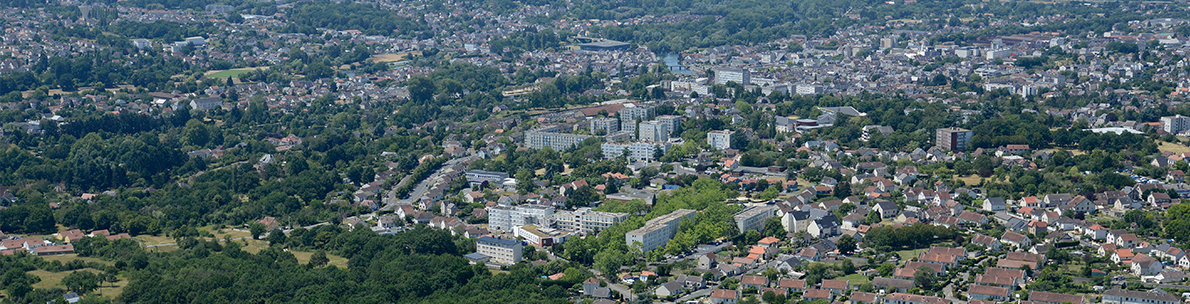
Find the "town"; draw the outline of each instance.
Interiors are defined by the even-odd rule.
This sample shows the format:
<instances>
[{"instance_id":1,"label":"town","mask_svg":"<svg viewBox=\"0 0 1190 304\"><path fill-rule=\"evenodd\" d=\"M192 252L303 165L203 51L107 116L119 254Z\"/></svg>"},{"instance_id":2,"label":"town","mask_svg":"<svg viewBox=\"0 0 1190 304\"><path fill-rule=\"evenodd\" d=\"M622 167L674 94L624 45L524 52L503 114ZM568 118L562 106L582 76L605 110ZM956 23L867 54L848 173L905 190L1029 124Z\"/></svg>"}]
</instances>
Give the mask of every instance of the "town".
<instances>
[{"instance_id":1,"label":"town","mask_svg":"<svg viewBox=\"0 0 1190 304\"><path fill-rule=\"evenodd\" d=\"M0 235L1 303L341 302L724 303L871 303L1168 304L1190 302L1190 201L1190 159L1190 41L1189 2L849 1L643 3L583 3L560 1L144 1L64 1L17 1L0 8Z\"/></svg>"}]
</instances>

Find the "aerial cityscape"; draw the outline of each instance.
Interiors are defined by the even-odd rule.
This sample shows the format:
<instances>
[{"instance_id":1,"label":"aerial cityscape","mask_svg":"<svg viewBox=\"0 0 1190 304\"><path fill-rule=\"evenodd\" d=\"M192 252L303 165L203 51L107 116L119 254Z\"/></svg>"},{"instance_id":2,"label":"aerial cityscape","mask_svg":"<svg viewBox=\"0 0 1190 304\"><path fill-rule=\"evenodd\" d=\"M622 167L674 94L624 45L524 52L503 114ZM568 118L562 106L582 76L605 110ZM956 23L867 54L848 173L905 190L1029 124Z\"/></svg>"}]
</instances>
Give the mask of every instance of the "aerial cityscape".
<instances>
[{"instance_id":1,"label":"aerial cityscape","mask_svg":"<svg viewBox=\"0 0 1190 304\"><path fill-rule=\"evenodd\" d=\"M3 0L0 8L0 303L402 303L961 304L1183 304L1190 298L1190 76L1190 1L869 0L469 1L441 0Z\"/></svg>"}]
</instances>

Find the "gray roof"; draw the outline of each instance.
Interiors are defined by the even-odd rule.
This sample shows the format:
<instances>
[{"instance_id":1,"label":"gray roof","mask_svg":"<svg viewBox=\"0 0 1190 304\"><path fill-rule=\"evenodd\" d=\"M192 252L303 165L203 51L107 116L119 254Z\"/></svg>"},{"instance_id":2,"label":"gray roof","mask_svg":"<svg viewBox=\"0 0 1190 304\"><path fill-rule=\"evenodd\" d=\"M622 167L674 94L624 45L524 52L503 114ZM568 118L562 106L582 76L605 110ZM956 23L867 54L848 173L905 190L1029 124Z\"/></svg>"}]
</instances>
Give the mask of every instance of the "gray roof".
<instances>
[{"instance_id":1,"label":"gray roof","mask_svg":"<svg viewBox=\"0 0 1190 304\"><path fill-rule=\"evenodd\" d=\"M478 242L484 242L498 244L508 246L512 246L520 244L520 242L515 240L497 238L485 236L478 239Z\"/></svg>"},{"instance_id":2,"label":"gray roof","mask_svg":"<svg viewBox=\"0 0 1190 304\"><path fill-rule=\"evenodd\" d=\"M1134 298L1163 301L1176 302L1181 302L1181 299L1177 296L1172 295L1167 293L1135 291L1118 289L1112 289L1104 292L1104 297L1113 296Z\"/></svg>"}]
</instances>

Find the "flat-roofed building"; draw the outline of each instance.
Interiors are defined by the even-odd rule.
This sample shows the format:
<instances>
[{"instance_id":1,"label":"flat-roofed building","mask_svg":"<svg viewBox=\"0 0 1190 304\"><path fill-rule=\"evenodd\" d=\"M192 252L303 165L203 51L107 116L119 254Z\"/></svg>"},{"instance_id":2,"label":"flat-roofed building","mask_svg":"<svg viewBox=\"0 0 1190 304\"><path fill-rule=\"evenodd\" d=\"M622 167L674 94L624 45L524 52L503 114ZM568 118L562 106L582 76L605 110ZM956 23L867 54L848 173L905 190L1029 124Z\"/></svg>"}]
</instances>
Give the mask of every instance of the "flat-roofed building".
<instances>
[{"instance_id":1,"label":"flat-roofed building","mask_svg":"<svg viewBox=\"0 0 1190 304\"><path fill-rule=\"evenodd\" d=\"M618 51L630 49L629 48L631 44L623 42L611 40L603 40L587 43L579 44L580 50L587 51Z\"/></svg>"},{"instance_id":2,"label":"flat-roofed building","mask_svg":"<svg viewBox=\"0 0 1190 304\"><path fill-rule=\"evenodd\" d=\"M953 127L949 128L936 129L936 146L941 149L952 151L966 151L972 138L972 131L965 129Z\"/></svg>"},{"instance_id":3,"label":"flat-roofed building","mask_svg":"<svg viewBox=\"0 0 1190 304\"><path fill-rule=\"evenodd\" d=\"M697 211L685 209L680 209L675 211L648 221L643 227L629 232L625 234L626 243L629 247L633 247L635 243L639 243L642 252L647 252L665 245L676 233L681 220L692 219L695 215Z\"/></svg>"},{"instance_id":4,"label":"flat-roofed building","mask_svg":"<svg viewBox=\"0 0 1190 304\"><path fill-rule=\"evenodd\" d=\"M735 132L728 130L715 130L707 133L708 144L714 148L718 150L726 150L731 148L731 138Z\"/></svg>"},{"instance_id":5,"label":"flat-roofed building","mask_svg":"<svg viewBox=\"0 0 1190 304\"><path fill-rule=\"evenodd\" d=\"M638 135L638 140L649 142L665 142L669 140L669 132L671 128L660 122L655 120L641 122L638 126L639 130Z\"/></svg>"},{"instance_id":6,"label":"flat-roofed building","mask_svg":"<svg viewBox=\"0 0 1190 304\"><path fill-rule=\"evenodd\" d=\"M764 206L755 206L749 207L740 212L733 215L739 232L743 232L750 230L763 231L765 220L775 216L777 208L776 206L766 205Z\"/></svg>"},{"instance_id":7,"label":"flat-roofed building","mask_svg":"<svg viewBox=\"0 0 1190 304\"><path fill-rule=\"evenodd\" d=\"M592 134L600 135L599 134L601 130L603 134L611 134L620 131L620 123L618 119L612 118L595 118L590 121L590 127Z\"/></svg>"},{"instance_id":8,"label":"flat-roofed building","mask_svg":"<svg viewBox=\"0 0 1190 304\"><path fill-rule=\"evenodd\" d=\"M476 248L478 253L491 257L490 261L500 264L510 265L521 262L523 251L523 245L520 241L505 239L484 236L477 239Z\"/></svg>"},{"instance_id":9,"label":"flat-roofed building","mask_svg":"<svg viewBox=\"0 0 1190 304\"><path fill-rule=\"evenodd\" d=\"M653 160L657 158L658 152L662 155L668 152L670 144L663 142L635 142L631 143L602 143L601 150L605 159L612 159L624 156L625 151L628 151L627 158L631 160Z\"/></svg>"},{"instance_id":10,"label":"flat-roofed building","mask_svg":"<svg viewBox=\"0 0 1190 304\"><path fill-rule=\"evenodd\" d=\"M525 132L525 144L528 148L535 149L541 149L545 147L549 147L557 151L563 151L579 144L589 138L596 137L589 135L561 133L556 132L557 127L548 127Z\"/></svg>"},{"instance_id":11,"label":"flat-roofed building","mask_svg":"<svg viewBox=\"0 0 1190 304\"><path fill-rule=\"evenodd\" d=\"M714 70L715 76L715 84L726 84L729 82L734 82L741 85L751 85L751 75L749 70L745 68L734 68L729 67L725 68L719 68Z\"/></svg>"}]
</instances>

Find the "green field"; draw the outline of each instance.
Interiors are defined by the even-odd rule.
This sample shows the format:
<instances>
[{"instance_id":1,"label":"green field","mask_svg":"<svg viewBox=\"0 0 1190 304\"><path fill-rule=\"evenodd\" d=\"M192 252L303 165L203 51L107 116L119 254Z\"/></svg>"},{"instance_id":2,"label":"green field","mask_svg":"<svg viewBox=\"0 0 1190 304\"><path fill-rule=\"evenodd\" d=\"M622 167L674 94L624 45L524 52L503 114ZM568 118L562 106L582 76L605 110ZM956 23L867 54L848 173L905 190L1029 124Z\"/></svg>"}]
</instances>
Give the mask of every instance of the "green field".
<instances>
[{"instance_id":1,"label":"green field","mask_svg":"<svg viewBox=\"0 0 1190 304\"><path fill-rule=\"evenodd\" d=\"M204 73L204 77L211 78L221 78L238 77L243 74L251 72L257 69L268 70L268 67L253 67L249 68L240 68L227 70L209 71Z\"/></svg>"},{"instance_id":2,"label":"green field","mask_svg":"<svg viewBox=\"0 0 1190 304\"><path fill-rule=\"evenodd\" d=\"M847 280L852 286L865 284L870 282L866 276L857 273L841 277L836 278L836 280Z\"/></svg>"},{"instance_id":3,"label":"green field","mask_svg":"<svg viewBox=\"0 0 1190 304\"><path fill-rule=\"evenodd\" d=\"M928 248L922 248L924 249L904 250L895 252L902 260L898 263L902 266L912 259L918 257L919 254L928 250Z\"/></svg>"}]
</instances>

